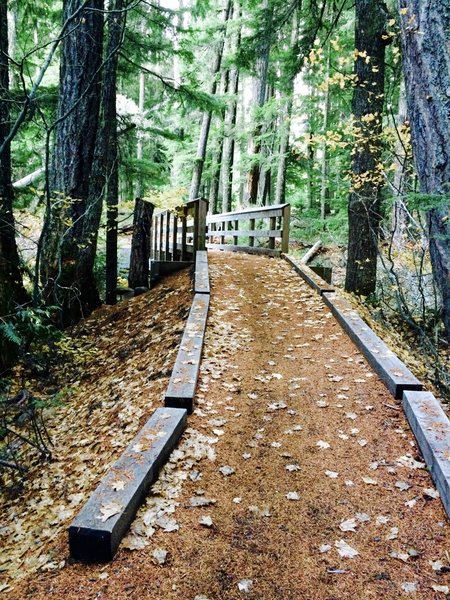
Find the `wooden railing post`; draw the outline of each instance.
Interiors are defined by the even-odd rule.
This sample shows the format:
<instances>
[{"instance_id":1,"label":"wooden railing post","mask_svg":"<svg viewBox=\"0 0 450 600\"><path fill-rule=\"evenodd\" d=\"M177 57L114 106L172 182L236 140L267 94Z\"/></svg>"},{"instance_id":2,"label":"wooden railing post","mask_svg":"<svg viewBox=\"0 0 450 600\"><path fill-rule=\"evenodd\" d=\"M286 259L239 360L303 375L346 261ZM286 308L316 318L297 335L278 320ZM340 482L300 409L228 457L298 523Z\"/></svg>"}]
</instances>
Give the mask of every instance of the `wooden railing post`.
<instances>
[{"instance_id":1,"label":"wooden railing post","mask_svg":"<svg viewBox=\"0 0 450 600\"><path fill-rule=\"evenodd\" d=\"M187 211L186 207L183 207L183 214L181 217L182 224L181 243L181 260L186 262L187 258Z\"/></svg>"},{"instance_id":2,"label":"wooden railing post","mask_svg":"<svg viewBox=\"0 0 450 600\"><path fill-rule=\"evenodd\" d=\"M159 243L158 260L163 260L163 249L162 251L163 245L164 224L164 213L161 213L159 217Z\"/></svg>"},{"instance_id":3,"label":"wooden railing post","mask_svg":"<svg viewBox=\"0 0 450 600\"><path fill-rule=\"evenodd\" d=\"M198 202L198 245L197 250L206 250L206 231L207 225L206 225L209 202L207 199L200 198Z\"/></svg>"},{"instance_id":4,"label":"wooden railing post","mask_svg":"<svg viewBox=\"0 0 450 600\"><path fill-rule=\"evenodd\" d=\"M286 254L289 252L289 243L290 221L290 206L288 203L283 209L283 221L282 232L281 247L281 251Z\"/></svg>"},{"instance_id":5,"label":"wooden railing post","mask_svg":"<svg viewBox=\"0 0 450 600\"><path fill-rule=\"evenodd\" d=\"M234 222L234 228L236 232L239 228L239 222L240 221L236 220ZM238 237L239 236L235 235L233 237L233 244L237 246L238 244Z\"/></svg>"},{"instance_id":6,"label":"wooden railing post","mask_svg":"<svg viewBox=\"0 0 450 600\"><path fill-rule=\"evenodd\" d=\"M173 215L173 221L172 242L172 260L176 262L178 254L177 250L177 246L178 226L178 216L175 212Z\"/></svg>"},{"instance_id":7,"label":"wooden railing post","mask_svg":"<svg viewBox=\"0 0 450 600\"><path fill-rule=\"evenodd\" d=\"M169 260L169 256L170 234L170 212L166 210L165 216L166 214L165 233L165 243L164 260L167 261Z\"/></svg>"},{"instance_id":8,"label":"wooden railing post","mask_svg":"<svg viewBox=\"0 0 450 600\"><path fill-rule=\"evenodd\" d=\"M250 231L254 231L255 229L255 219L250 219L249 222L249 229ZM252 247L254 246L254 236L249 235L249 246Z\"/></svg>"},{"instance_id":9,"label":"wooden railing post","mask_svg":"<svg viewBox=\"0 0 450 600\"><path fill-rule=\"evenodd\" d=\"M269 222L269 232L273 232L276 228L276 224L277 218L275 217L270 217ZM268 245L269 249L274 249L275 247L275 238L273 235L269 235L269 241Z\"/></svg>"}]
</instances>

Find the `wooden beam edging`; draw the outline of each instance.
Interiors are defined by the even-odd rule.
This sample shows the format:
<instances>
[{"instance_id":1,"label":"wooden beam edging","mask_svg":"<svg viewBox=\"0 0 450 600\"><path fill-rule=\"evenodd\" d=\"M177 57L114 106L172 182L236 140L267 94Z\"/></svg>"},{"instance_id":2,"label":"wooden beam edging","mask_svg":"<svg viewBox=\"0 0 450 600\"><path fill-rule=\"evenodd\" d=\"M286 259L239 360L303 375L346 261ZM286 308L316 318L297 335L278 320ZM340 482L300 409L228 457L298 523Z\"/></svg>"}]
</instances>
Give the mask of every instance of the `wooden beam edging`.
<instances>
[{"instance_id":1,"label":"wooden beam edging","mask_svg":"<svg viewBox=\"0 0 450 600\"><path fill-rule=\"evenodd\" d=\"M261 247L243 246L237 246L229 244L223 244L207 243L206 246L209 249L213 249L231 252L237 252L249 254L262 255L266 255L272 257L277 257L277 258L281 256L281 250L265 248ZM250 236L251 238L251 232L249 232Z\"/></svg>"},{"instance_id":2,"label":"wooden beam edging","mask_svg":"<svg viewBox=\"0 0 450 600\"><path fill-rule=\"evenodd\" d=\"M421 390L423 386L405 365L370 328L350 305L347 301L335 293L323 292L322 298L344 330L363 354L371 366L395 398L401 400L404 390Z\"/></svg>"},{"instance_id":3,"label":"wooden beam edging","mask_svg":"<svg viewBox=\"0 0 450 600\"><path fill-rule=\"evenodd\" d=\"M209 293L195 293L191 308L168 387L165 396L165 406L179 408L186 408L189 414L193 412L193 403L199 374L201 357L203 346L210 299Z\"/></svg>"},{"instance_id":4,"label":"wooden beam edging","mask_svg":"<svg viewBox=\"0 0 450 600\"><path fill-rule=\"evenodd\" d=\"M194 294L209 294L210 292L209 272L208 263L207 250L198 250L196 254L195 268L194 283Z\"/></svg>"},{"instance_id":5,"label":"wooden beam edging","mask_svg":"<svg viewBox=\"0 0 450 600\"><path fill-rule=\"evenodd\" d=\"M438 401L431 392L422 391L423 385L361 318L351 305L336 293L323 289L321 283L326 283L314 273L314 278L305 275L305 266L296 264L292 258L284 254L283 256L303 278L306 282L318 292L344 330L356 345L395 398L401 399L406 417L414 434L419 448L430 471L434 483L439 493L444 508L450 519L450 421Z\"/></svg>"},{"instance_id":6,"label":"wooden beam edging","mask_svg":"<svg viewBox=\"0 0 450 600\"><path fill-rule=\"evenodd\" d=\"M426 464L430 472L435 485L439 492L442 503L447 514L450 518L450 422L439 402L431 392L405 391L403 395L403 407L408 420Z\"/></svg>"},{"instance_id":7,"label":"wooden beam edging","mask_svg":"<svg viewBox=\"0 0 450 600\"><path fill-rule=\"evenodd\" d=\"M301 259L297 259L290 255L283 253L282 256L307 283L321 295L326 292L334 292L335 288L324 280L306 265L301 262Z\"/></svg>"},{"instance_id":8,"label":"wooden beam edging","mask_svg":"<svg viewBox=\"0 0 450 600\"><path fill-rule=\"evenodd\" d=\"M72 558L88 563L101 563L111 561L122 539L128 529L151 484L156 480L159 471L178 442L185 428L187 420L186 410L167 408L158 408L102 480L80 512L69 527L69 545Z\"/></svg>"}]
</instances>

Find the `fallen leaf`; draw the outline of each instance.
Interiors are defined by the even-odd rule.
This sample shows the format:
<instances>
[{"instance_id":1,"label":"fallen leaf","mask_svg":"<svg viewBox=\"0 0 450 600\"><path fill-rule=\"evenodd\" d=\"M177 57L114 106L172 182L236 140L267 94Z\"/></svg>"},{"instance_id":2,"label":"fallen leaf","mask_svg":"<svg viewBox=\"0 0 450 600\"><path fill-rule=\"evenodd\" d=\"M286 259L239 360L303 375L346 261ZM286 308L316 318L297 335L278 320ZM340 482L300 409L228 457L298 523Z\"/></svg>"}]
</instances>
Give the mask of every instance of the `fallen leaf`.
<instances>
[{"instance_id":1,"label":"fallen leaf","mask_svg":"<svg viewBox=\"0 0 450 600\"><path fill-rule=\"evenodd\" d=\"M238 582L238 587L239 591L246 593L250 592L253 586L253 580L249 579L244 579Z\"/></svg>"},{"instance_id":2,"label":"fallen leaf","mask_svg":"<svg viewBox=\"0 0 450 600\"><path fill-rule=\"evenodd\" d=\"M339 528L343 531L348 532L346 531L356 532L357 523L355 518L350 518L340 523Z\"/></svg>"},{"instance_id":3,"label":"fallen leaf","mask_svg":"<svg viewBox=\"0 0 450 600\"><path fill-rule=\"evenodd\" d=\"M439 592L446 594L449 594L450 589L449 586L443 585L435 585L435 584L431 586L434 591Z\"/></svg>"},{"instance_id":4,"label":"fallen leaf","mask_svg":"<svg viewBox=\"0 0 450 600\"><path fill-rule=\"evenodd\" d=\"M401 584L401 586L402 590L408 593L413 593L417 592L417 584L413 582L405 582Z\"/></svg>"},{"instance_id":5,"label":"fallen leaf","mask_svg":"<svg viewBox=\"0 0 450 600\"><path fill-rule=\"evenodd\" d=\"M213 526L213 522L211 517L209 516L201 516L199 520L199 524L208 528Z\"/></svg>"},{"instance_id":6,"label":"fallen leaf","mask_svg":"<svg viewBox=\"0 0 450 600\"><path fill-rule=\"evenodd\" d=\"M298 471L300 470L300 466L297 464L289 464L285 467L287 471L291 472Z\"/></svg>"},{"instance_id":7,"label":"fallen leaf","mask_svg":"<svg viewBox=\"0 0 450 600\"><path fill-rule=\"evenodd\" d=\"M319 448L323 449L327 449L330 448L330 444L328 442L321 440L319 440L316 444Z\"/></svg>"},{"instance_id":8,"label":"fallen leaf","mask_svg":"<svg viewBox=\"0 0 450 600\"><path fill-rule=\"evenodd\" d=\"M397 539L398 535L398 527L391 527L390 530L389 534L386 537L387 540L393 540Z\"/></svg>"},{"instance_id":9,"label":"fallen leaf","mask_svg":"<svg viewBox=\"0 0 450 600\"><path fill-rule=\"evenodd\" d=\"M358 555L359 555L359 553L356 549L352 547L344 540L340 540L335 542L335 546L337 549L339 555L343 558L353 558Z\"/></svg>"},{"instance_id":10,"label":"fallen leaf","mask_svg":"<svg viewBox=\"0 0 450 600\"><path fill-rule=\"evenodd\" d=\"M396 487L402 491L405 491L411 488L411 485L403 481L398 481L395 483L395 487Z\"/></svg>"},{"instance_id":11,"label":"fallen leaf","mask_svg":"<svg viewBox=\"0 0 450 600\"><path fill-rule=\"evenodd\" d=\"M219 471L220 473L225 476L229 476L235 473L235 469L228 465L225 465L221 467L220 466Z\"/></svg>"},{"instance_id":12,"label":"fallen leaf","mask_svg":"<svg viewBox=\"0 0 450 600\"><path fill-rule=\"evenodd\" d=\"M153 553L153 558L157 564L162 565L166 562L167 557L168 553L169 552L164 549L160 548L156 548Z\"/></svg>"},{"instance_id":13,"label":"fallen leaf","mask_svg":"<svg viewBox=\"0 0 450 600\"><path fill-rule=\"evenodd\" d=\"M125 482L120 480L119 480L112 482L111 486L114 491L119 491L124 490L125 486Z\"/></svg>"},{"instance_id":14,"label":"fallen leaf","mask_svg":"<svg viewBox=\"0 0 450 600\"><path fill-rule=\"evenodd\" d=\"M101 506L100 509L101 515L95 518L102 520L100 521L105 522L110 518L115 515L119 513L124 509L123 505L118 503L114 501L108 503Z\"/></svg>"},{"instance_id":15,"label":"fallen leaf","mask_svg":"<svg viewBox=\"0 0 450 600\"><path fill-rule=\"evenodd\" d=\"M325 473L326 476L330 478L334 479L338 478L339 473L334 471L326 470Z\"/></svg>"},{"instance_id":16,"label":"fallen leaf","mask_svg":"<svg viewBox=\"0 0 450 600\"><path fill-rule=\"evenodd\" d=\"M298 493L296 492L289 492L286 494L286 498L289 500L291 500L295 501L300 499L300 497Z\"/></svg>"},{"instance_id":17,"label":"fallen leaf","mask_svg":"<svg viewBox=\"0 0 450 600\"><path fill-rule=\"evenodd\" d=\"M440 496L438 491L433 488L427 488L423 490L425 496L426 496L433 499L438 499Z\"/></svg>"},{"instance_id":18,"label":"fallen leaf","mask_svg":"<svg viewBox=\"0 0 450 600\"><path fill-rule=\"evenodd\" d=\"M367 477L363 477L362 480L368 485L378 485L378 481L372 478Z\"/></svg>"}]
</instances>

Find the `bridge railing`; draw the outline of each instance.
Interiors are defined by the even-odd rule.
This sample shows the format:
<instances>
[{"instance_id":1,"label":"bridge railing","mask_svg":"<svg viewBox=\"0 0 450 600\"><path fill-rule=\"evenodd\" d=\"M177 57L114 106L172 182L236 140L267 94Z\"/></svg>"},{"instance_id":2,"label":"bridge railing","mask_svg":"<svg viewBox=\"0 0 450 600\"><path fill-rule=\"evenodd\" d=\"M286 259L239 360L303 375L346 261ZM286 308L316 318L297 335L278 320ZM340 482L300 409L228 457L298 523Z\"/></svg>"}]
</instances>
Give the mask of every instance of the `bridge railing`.
<instances>
[{"instance_id":1,"label":"bridge railing","mask_svg":"<svg viewBox=\"0 0 450 600\"><path fill-rule=\"evenodd\" d=\"M203 199L196 199L185 204L172 211L167 209L154 215L152 222L150 248L151 246L150 258L154 261L193 262L196 250L205 250L206 236L206 218L208 207L208 201Z\"/></svg>"},{"instance_id":2,"label":"bridge railing","mask_svg":"<svg viewBox=\"0 0 450 600\"><path fill-rule=\"evenodd\" d=\"M282 253L288 253L289 245L290 205L285 204L262 207L255 207L233 212L211 215L206 218L208 242L205 247L234 251L242 251L250 253L278 256Z\"/></svg>"}]
</instances>

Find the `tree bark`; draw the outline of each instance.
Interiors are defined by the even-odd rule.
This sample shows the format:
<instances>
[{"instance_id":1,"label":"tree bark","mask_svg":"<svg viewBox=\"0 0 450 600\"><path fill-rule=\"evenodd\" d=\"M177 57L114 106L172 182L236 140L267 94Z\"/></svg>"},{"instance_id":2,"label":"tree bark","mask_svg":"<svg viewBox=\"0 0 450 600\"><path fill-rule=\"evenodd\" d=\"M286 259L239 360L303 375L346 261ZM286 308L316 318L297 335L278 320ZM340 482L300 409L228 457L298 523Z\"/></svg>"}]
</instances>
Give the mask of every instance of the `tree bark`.
<instances>
[{"instance_id":1,"label":"tree bark","mask_svg":"<svg viewBox=\"0 0 450 600\"><path fill-rule=\"evenodd\" d=\"M222 180L222 212L230 212L232 208L233 167L234 165L235 141L235 131L237 119L237 98L239 87L239 69L235 66L230 69L229 78L229 88L230 100L226 112L224 122L224 139L221 176ZM232 45L231 52L235 57L240 49L241 41L241 29L240 27L233 40ZM239 20L241 16L241 12L239 0L235 0L234 5L234 19Z\"/></svg>"},{"instance_id":2,"label":"tree bark","mask_svg":"<svg viewBox=\"0 0 450 600\"><path fill-rule=\"evenodd\" d=\"M15 226L13 212L13 189L11 179L11 158L10 143L5 143L3 151L0 155L0 316L5 316L18 305L26 303L29 299L23 286L19 257L15 236ZM9 109L11 102L9 95L8 27L7 22L7 0L0 0L0 147L9 136L10 126L10 116Z\"/></svg>"},{"instance_id":3,"label":"tree bark","mask_svg":"<svg viewBox=\"0 0 450 600\"><path fill-rule=\"evenodd\" d=\"M405 242L404 238L408 219L408 217L405 205L406 201L405 193L408 186L408 163L412 159L408 155L401 139L398 139L396 143L396 154L395 163L396 167L393 184L394 190L394 200L392 212L392 241L397 250L404 250ZM403 78L400 85L398 112L396 123L397 131L404 126L407 119L406 87Z\"/></svg>"},{"instance_id":4,"label":"tree bark","mask_svg":"<svg viewBox=\"0 0 450 600\"><path fill-rule=\"evenodd\" d=\"M293 105L294 83L296 73L293 71L289 78L288 87L281 112L280 119L280 128L281 132L278 164L276 180L275 199L275 204L281 204L285 203L287 164L287 158L288 154L291 128L291 118ZM299 34L298 11L294 9L292 20L291 40L290 41L291 51L295 51L298 43Z\"/></svg>"},{"instance_id":5,"label":"tree bark","mask_svg":"<svg viewBox=\"0 0 450 600\"><path fill-rule=\"evenodd\" d=\"M55 144L50 187L51 196L48 204L42 242L41 280L44 286L44 297L47 303L61 307L61 325L66 326L87 315L101 303L93 272L98 228L102 201L91 192L94 159L99 126L101 91L100 69L102 60L103 38L103 0L90 0L73 21L71 30L62 41L60 75L60 92ZM65 0L63 8L64 22L82 5L81 0Z\"/></svg>"},{"instance_id":6,"label":"tree bark","mask_svg":"<svg viewBox=\"0 0 450 600\"><path fill-rule=\"evenodd\" d=\"M357 53L355 72L357 79L353 93L352 108L355 121L356 135L352 166L352 190L350 194L348 207L349 229L348 252L345 287L346 291L366 296L375 292L378 248L378 236L380 217L380 198L383 182L383 176L380 168L382 120L384 93L384 72L385 42L383 38L387 15L387 10L383 2L376 0L356 0L355 46Z\"/></svg>"},{"instance_id":7,"label":"tree bark","mask_svg":"<svg viewBox=\"0 0 450 600\"><path fill-rule=\"evenodd\" d=\"M265 104L267 97L267 83L270 52L272 36L273 8L270 4L269 0L264 0L261 7L262 15L263 27L259 37L260 41L258 52L256 59L256 70L257 76L255 81L254 94L254 103L255 109L261 109ZM252 158L251 166L247 178L247 187L248 203L253 205L257 204L258 196L259 181L261 172L260 158L261 146L260 138L262 129L261 116L256 114L258 121L254 130L250 144L249 153Z\"/></svg>"},{"instance_id":8,"label":"tree bark","mask_svg":"<svg viewBox=\"0 0 450 600\"><path fill-rule=\"evenodd\" d=\"M192 176L189 199L193 200L199 197L200 190L208 140L212 116L212 111L206 111L203 115L199 137L196 157ZM232 0L225 0L223 15L223 33L216 52L212 72L212 81L209 92L211 95L215 95L217 91L217 76L220 71L225 41L227 25L231 12Z\"/></svg>"},{"instance_id":9,"label":"tree bark","mask_svg":"<svg viewBox=\"0 0 450 600\"><path fill-rule=\"evenodd\" d=\"M104 81L102 92L101 121L99 137L97 145L99 150L99 180L106 188L106 207L107 211L106 236L106 295L105 299L107 304L115 304L117 300L116 290L117 286L118 263L117 250L118 214L119 181L118 170L118 140L116 107L117 83L118 50L121 46L126 14L122 12L125 0L115 0L111 6L111 11L107 17L108 39L103 77ZM96 192L100 204L104 190L99 188Z\"/></svg>"},{"instance_id":10,"label":"tree bark","mask_svg":"<svg viewBox=\"0 0 450 600\"><path fill-rule=\"evenodd\" d=\"M325 136L325 140L322 145L321 170L320 212L323 225L327 214L329 211L329 195L328 172L328 149L326 140L329 118L331 97L329 87L328 80L330 72L331 56L331 50L329 42L327 46L326 70L325 75L326 81L326 85L324 101L323 126L323 135Z\"/></svg>"},{"instance_id":11,"label":"tree bark","mask_svg":"<svg viewBox=\"0 0 450 600\"><path fill-rule=\"evenodd\" d=\"M450 339L450 159L450 44L449 40L450 22L450 13L448 1L440 2L429 0L399 0L403 52L403 69L405 80L414 159L422 193L427 195L426 202L429 244L433 275L442 296L442 318L447 338Z\"/></svg>"},{"instance_id":12,"label":"tree bark","mask_svg":"<svg viewBox=\"0 0 450 600\"><path fill-rule=\"evenodd\" d=\"M133 230L128 281L130 288L145 287L149 287L149 261L151 248L150 245L150 235L152 224L154 205L139 198L136 198L135 205L133 223Z\"/></svg>"}]
</instances>

